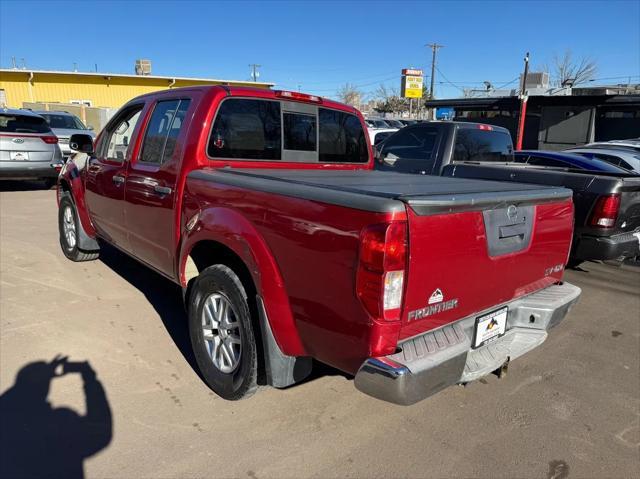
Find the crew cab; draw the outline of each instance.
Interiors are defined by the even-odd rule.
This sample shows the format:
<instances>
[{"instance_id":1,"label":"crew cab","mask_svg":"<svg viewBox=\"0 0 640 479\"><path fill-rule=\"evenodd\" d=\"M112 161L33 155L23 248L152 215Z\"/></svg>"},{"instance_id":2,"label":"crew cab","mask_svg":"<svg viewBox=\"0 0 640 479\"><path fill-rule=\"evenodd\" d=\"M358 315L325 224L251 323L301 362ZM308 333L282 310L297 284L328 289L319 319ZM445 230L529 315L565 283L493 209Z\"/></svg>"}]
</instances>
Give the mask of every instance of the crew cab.
<instances>
[{"instance_id":1,"label":"crew cab","mask_svg":"<svg viewBox=\"0 0 640 479\"><path fill-rule=\"evenodd\" d=\"M260 383L282 388L302 380L311 370L312 358L354 375L356 388L375 397L400 404L412 404L448 386L469 382L499 369L544 341L550 329L561 321L578 298L580 289L561 280L571 241L573 208L569 189L400 174L373 170L373 154L361 113L351 107L304 93L218 86L204 86L159 92L135 98L120 109L93 143L88 135L72 135L69 146L90 156L80 169L72 160L61 171L58 190L60 241L63 253L73 261L95 259L106 241L183 287L193 352L205 383L225 399L240 399L253 393Z\"/></svg>"},{"instance_id":2,"label":"crew cab","mask_svg":"<svg viewBox=\"0 0 640 479\"><path fill-rule=\"evenodd\" d=\"M550 157L546 152L519 154L515 159L510 134L506 129L497 126L475 123L448 121L438 121L409 126L389 137L377 148L377 169L388 171L514 182L566 187L572 190L575 209L575 231L570 261L570 266L576 266L586 260L610 260L637 257L640 253L640 177L632 173L619 170L607 171L602 167L597 171L588 171L588 158L577 168Z\"/></svg>"}]
</instances>

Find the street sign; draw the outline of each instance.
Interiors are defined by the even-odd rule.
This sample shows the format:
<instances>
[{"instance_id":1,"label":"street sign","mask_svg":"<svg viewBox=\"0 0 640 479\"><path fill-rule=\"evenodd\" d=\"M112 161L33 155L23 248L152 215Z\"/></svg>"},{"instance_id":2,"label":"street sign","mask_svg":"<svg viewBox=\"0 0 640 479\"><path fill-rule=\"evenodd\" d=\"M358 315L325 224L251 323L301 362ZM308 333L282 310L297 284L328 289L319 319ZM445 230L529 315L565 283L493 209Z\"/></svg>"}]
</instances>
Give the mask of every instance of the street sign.
<instances>
[{"instance_id":1,"label":"street sign","mask_svg":"<svg viewBox=\"0 0 640 479\"><path fill-rule=\"evenodd\" d=\"M416 69L402 69L401 92L401 96L405 98L422 98L423 94L423 71Z\"/></svg>"}]
</instances>

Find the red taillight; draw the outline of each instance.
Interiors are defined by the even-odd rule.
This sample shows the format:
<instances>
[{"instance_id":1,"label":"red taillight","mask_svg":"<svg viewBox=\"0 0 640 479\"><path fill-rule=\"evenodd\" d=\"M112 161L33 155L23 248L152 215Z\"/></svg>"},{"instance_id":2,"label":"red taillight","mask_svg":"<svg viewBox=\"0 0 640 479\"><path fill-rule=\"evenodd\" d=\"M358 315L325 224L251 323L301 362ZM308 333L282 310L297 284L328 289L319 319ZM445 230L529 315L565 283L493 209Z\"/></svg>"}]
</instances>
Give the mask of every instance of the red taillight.
<instances>
[{"instance_id":1,"label":"red taillight","mask_svg":"<svg viewBox=\"0 0 640 479\"><path fill-rule=\"evenodd\" d=\"M478 127L478 129L488 131L492 131L493 129L493 127L489 125L483 124L479 124Z\"/></svg>"},{"instance_id":2,"label":"red taillight","mask_svg":"<svg viewBox=\"0 0 640 479\"><path fill-rule=\"evenodd\" d=\"M58 138L55 136L42 136L41 138L45 143L50 144L57 144L58 142Z\"/></svg>"},{"instance_id":3,"label":"red taillight","mask_svg":"<svg viewBox=\"0 0 640 479\"><path fill-rule=\"evenodd\" d=\"M407 257L407 223L403 221L397 221L392 223L372 225L364 229L360 236L360 250L359 263L356 284L356 290L358 297L366 309L373 318L391 321L400 319Z\"/></svg>"},{"instance_id":4,"label":"red taillight","mask_svg":"<svg viewBox=\"0 0 640 479\"><path fill-rule=\"evenodd\" d=\"M590 225L593 226L603 228L610 228L614 226L616 221L620 206L620 194L614 194L610 195L602 196L598 198L590 219Z\"/></svg>"},{"instance_id":5,"label":"red taillight","mask_svg":"<svg viewBox=\"0 0 640 479\"><path fill-rule=\"evenodd\" d=\"M307 101L317 103L322 103L322 98L314 95L311 95L298 92L284 91L279 90L274 92L277 97L292 99L293 100Z\"/></svg>"}]
</instances>

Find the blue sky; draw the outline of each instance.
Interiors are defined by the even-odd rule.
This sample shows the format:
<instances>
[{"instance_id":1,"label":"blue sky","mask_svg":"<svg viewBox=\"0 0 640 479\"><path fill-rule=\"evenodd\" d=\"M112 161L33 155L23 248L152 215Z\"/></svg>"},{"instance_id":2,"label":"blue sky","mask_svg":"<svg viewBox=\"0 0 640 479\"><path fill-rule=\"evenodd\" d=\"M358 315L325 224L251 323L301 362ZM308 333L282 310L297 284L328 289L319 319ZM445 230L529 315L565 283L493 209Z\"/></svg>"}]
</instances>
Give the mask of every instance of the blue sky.
<instances>
[{"instance_id":1,"label":"blue sky","mask_svg":"<svg viewBox=\"0 0 640 479\"><path fill-rule=\"evenodd\" d=\"M369 93L381 83L398 87L400 70L405 67L430 68L430 52L423 45L435 41L446 46L439 51L436 97L460 97L462 87L480 87L485 79L497 86L514 80L522 69L523 54L530 51L532 67L551 62L553 55L570 48L575 56L591 55L597 62L599 83L627 82L626 78L640 82L640 0L612 1L532 1L493 2L488 0L460 2L403 1L245 2L173 2L169 1L39 2L0 0L0 66L10 68L13 55L32 69L71 70L75 61L80 71L92 71L96 62L100 72L132 73L136 57L152 59L153 74L249 80L249 63L262 64L260 80L278 83L278 87L334 96L336 89L348 81Z\"/></svg>"}]
</instances>

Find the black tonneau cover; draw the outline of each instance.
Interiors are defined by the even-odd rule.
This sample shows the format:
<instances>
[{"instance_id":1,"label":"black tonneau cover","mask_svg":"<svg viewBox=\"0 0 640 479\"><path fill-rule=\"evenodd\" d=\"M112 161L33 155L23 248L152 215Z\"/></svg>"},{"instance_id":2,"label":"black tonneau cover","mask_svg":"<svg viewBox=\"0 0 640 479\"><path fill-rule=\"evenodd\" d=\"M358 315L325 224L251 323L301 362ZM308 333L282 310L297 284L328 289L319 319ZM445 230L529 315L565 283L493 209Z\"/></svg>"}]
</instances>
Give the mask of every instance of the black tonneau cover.
<instances>
[{"instance_id":1,"label":"black tonneau cover","mask_svg":"<svg viewBox=\"0 0 640 479\"><path fill-rule=\"evenodd\" d=\"M226 169L202 169L191 172L189 178L212 181L290 196L297 197L371 211L384 212L403 209L401 202L409 204L418 214L431 214L442 212L497 207L505 203L538 203L571 197L571 191L564 188L541 186L537 185L407 174L372 170L300 170Z\"/></svg>"}]
</instances>

